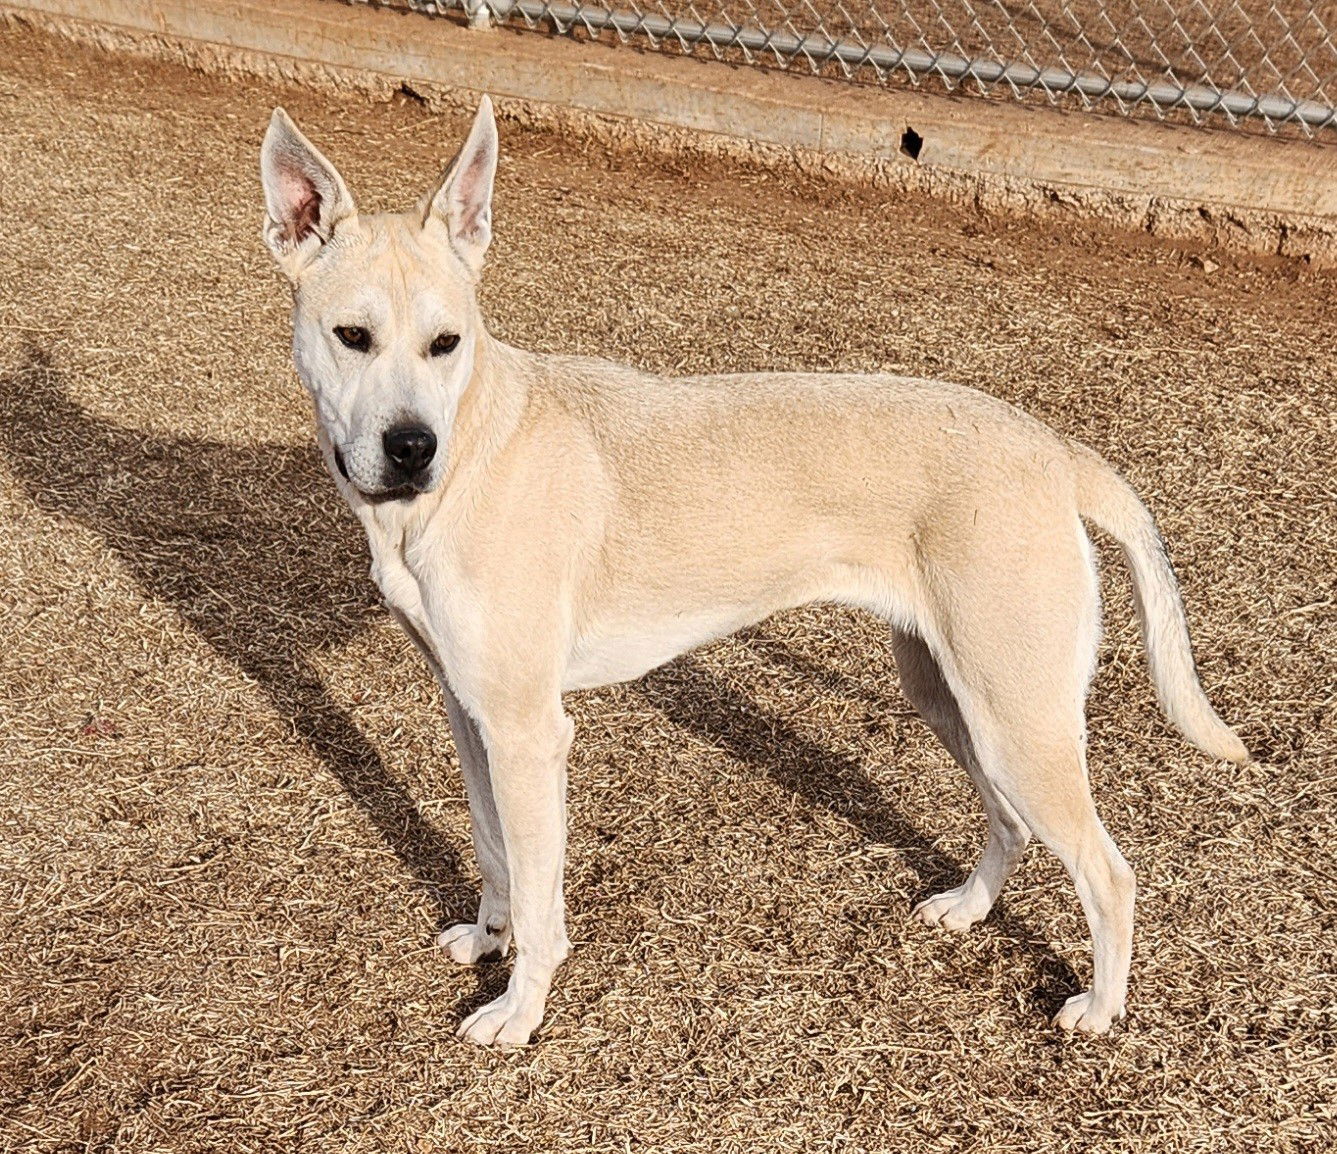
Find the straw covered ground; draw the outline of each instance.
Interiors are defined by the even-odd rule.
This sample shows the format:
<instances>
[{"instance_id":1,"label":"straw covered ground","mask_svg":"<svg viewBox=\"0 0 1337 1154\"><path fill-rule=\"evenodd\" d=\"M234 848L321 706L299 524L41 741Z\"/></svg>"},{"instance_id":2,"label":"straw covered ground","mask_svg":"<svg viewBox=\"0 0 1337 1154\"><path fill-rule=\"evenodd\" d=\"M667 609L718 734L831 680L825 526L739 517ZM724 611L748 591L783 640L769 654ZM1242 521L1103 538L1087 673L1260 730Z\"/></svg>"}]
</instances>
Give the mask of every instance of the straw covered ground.
<instances>
[{"instance_id":1,"label":"straw covered ground","mask_svg":"<svg viewBox=\"0 0 1337 1154\"><path fill-rule=\"evenodd\" d=\"M455 969L432 946L435 929L472 912L476 880L452 744L428 673L377 602L360 533L316 461L306 403L289 365L286 291L259 242L258 143L271 106L281 100L337 161L367 204L404 204L432 178L465 126L408 101L377 105L97 56L10 27L0 32L0 1147L7 1151L1036 1151L1319 1151L1334 1122L1334 554L1335 280L1298 266L1211 260L1140 238L1002 224L934 204L725 166L657 165L506 125L487 309L498 334L536 348L604 354L664 372L781 367L884 369L959 379L1005 397L1101 450L1133 479L1158 515L1180 572L1207 690L1259 757L1243 768L1211 763L1179 740L1154 708L1122 571L1106 566L1107 630L1091 702L1091 771L1100 809L1141 879L1130 1019L1109 1039L1065 1039L1047 1017L1089 978L1088 936L1071 886L1047 852L1034 847L994 916L963 937L907 923L913 900L957 881L982 847L983 822L968 784L899 695L884 628L871 618L823 607L789 613L627 686L574 695L569 903L575 952L561 973L536 1047L484 1053L453 1040L457 1020L504 985L505 968Z\"/></svg>"}]
</instances>

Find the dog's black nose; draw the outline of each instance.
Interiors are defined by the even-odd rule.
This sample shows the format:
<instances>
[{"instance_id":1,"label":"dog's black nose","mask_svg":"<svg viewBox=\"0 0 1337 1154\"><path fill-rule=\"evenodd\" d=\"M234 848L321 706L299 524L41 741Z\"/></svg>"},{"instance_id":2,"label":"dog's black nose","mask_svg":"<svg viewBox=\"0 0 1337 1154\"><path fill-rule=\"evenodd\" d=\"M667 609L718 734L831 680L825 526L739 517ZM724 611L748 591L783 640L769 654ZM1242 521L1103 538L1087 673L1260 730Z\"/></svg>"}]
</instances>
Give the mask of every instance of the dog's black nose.
<instances>
[{"instance_id":1,"label":"dog's black nose","mask_svg":"<svg viewBox=\"0 0 1337 1154\"><path fill-rule=\"evenodd\" d=\"M421 425L395 427L383 433L383 449L389 461L408 477L413 477L426 468L434 457L437 447L437 440L432 431Z\"/></svg>"}]
</instances>

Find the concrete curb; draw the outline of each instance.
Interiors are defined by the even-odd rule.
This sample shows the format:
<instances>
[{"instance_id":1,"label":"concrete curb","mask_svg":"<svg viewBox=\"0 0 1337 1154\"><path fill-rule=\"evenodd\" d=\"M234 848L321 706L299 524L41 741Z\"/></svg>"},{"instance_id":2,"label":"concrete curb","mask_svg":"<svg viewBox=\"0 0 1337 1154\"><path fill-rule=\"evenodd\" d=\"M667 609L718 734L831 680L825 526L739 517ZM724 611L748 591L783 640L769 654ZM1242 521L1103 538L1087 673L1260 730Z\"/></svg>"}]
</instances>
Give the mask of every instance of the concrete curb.
<instances>
[{"instance_id":1,"label":"concrete curb","mask_svg":"<svg viewBox=\"0 0 1337 1154\"><path fill-rule=\"evenodd\" d=\"M708 155L936 196L989 213L1089 219L1127 229L1337 267L1337 150L1323 145L1061 112L1049 108L870 87L496 29L479 33L447 20L315 0L0 0L0 16L103 48L161 57L210 73L257 75L386 99L406 86L434 106L471 106L483 90L497 96L499 115L642 152ZM922 142L914 160L901 153L907 129Z\"/></svg>"}]
</instances>

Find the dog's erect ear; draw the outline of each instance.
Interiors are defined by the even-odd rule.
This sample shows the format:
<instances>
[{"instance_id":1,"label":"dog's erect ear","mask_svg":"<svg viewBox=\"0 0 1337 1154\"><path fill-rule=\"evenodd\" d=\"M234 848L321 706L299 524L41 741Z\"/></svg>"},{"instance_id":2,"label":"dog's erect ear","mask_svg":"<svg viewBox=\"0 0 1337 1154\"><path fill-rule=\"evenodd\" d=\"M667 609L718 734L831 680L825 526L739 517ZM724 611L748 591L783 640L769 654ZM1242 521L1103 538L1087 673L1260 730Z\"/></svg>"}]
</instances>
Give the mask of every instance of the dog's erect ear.
<instances>
[{"instance_id":1,"label":"dog's erect ear","mask_svg":"<svg viewBox=\"0 0 1337 1154\"><path fill-rule=\"evenodd\" d=\"M483 96L468 136L460 151L448 167L438 188L423 201L424 223L434 215L446 225L453 246L470 269L478 273L491 239L491 200L499 149L497 133L490 98Z\"/></svg>"},{"instance_id":2,"label":"dog's erect ear","mask_svg":"<svg viewBox=\"0 0 1337 1154\"><path fill-rule=\"evenodd\" d=\"M346 226L356 217L356 206L336 168L305 138L282 108L275 108L261 148L261 173L267 211L264 233L266 243L288 276L295 276L333 236L337 227Z\"/></svg>"}]
</instances>

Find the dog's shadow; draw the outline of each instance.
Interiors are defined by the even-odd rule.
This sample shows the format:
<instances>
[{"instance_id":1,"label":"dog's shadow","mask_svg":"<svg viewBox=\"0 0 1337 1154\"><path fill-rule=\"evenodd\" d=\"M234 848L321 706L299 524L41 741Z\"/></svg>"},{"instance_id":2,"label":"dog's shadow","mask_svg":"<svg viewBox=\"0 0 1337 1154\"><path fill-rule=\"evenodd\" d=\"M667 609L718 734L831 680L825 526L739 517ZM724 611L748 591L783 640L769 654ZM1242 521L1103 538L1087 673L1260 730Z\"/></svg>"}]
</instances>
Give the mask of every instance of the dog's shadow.
<instances>
[{"instance_id":1,"label":"dog's shadow","mask_svg":"<svg viewBox=\"0 0 1337 1154\"><path fill-rule=\"evenodd\" d=\"M920 879L914 901L962 882L969 869L940 848L901 811L889 802L857 759L825 749L780 716L762 709L732 681L689 656L644 677L637 685L643 695L677 724L706 739L733 758L768 774L776 783L815 806L819 806L851 823L869 843L891 847ZM1074 971L1046 945L1043 936L1009 909L1005 899L998 900L987 923L1034 967L1028 995L1031 1010L1050 1013L1081 986ZM841 693L863 695L882 716L907 710L908 703L868 690L829 668L820 667L788 644L756 629L741 639L771 662L835 683ZM893 921L904 920L913 903L873 901L877 914Z\"/></svg>"},{"instance_id":2,"label":"dog's shadow","mask_svg":"<svg viewBox=\"0 0 1337 1154\"><path fill-rule=\"evenodd\" d=\"M375 593L366 578L365 543L357 525L319 490L320 466L313 450L276 444L249 446L148 434L96 418L73 401L47 352L30 344L19 363L0 373L0 445L8 466L35 505L93 529L112 549L148 595L170 606L220 655L254 681L339 782L432 896L442 917L466 905L457 851L423 816L346 711L330 698L307 655L324 646L339 645L361 629L372 611Z\"/></svg>"},{"instance_id":3,"label":"dog's shadow","mask_svg":"<svg viewBox=\"0 0 1337 1154\"><path fill-rule=\"evenodd\" d=\"M462 876L459 849L428 822L348 713L331 699L308 655L350 640L371 620L376 602L361 529L340 503L313 449L277 444L243 445L142 433L99 418L75 403L48 352L30 344L17 362L0 372L0 451L30 499L41 508L86 525L110 546L148 595L172 607L214 651L249 677L328 768L431 897L442 925L471 911L474 896ZM738 759L755 765L810 803L840 811L872 841L896 846L925 883L955 884L966 872L881 796L856 760L835 757L756 705L700 663L688 658L639 682L637 689L674 721ZM1078 987L1072 971L1036 940L1036 934L1000 908L994 922L1040 969L1032 998L1047 1003ZM767 650L800 667L806 659L780 645ZM502 975L480 976L484 994L498 993Z\"/></svg>"}]
</instances>

